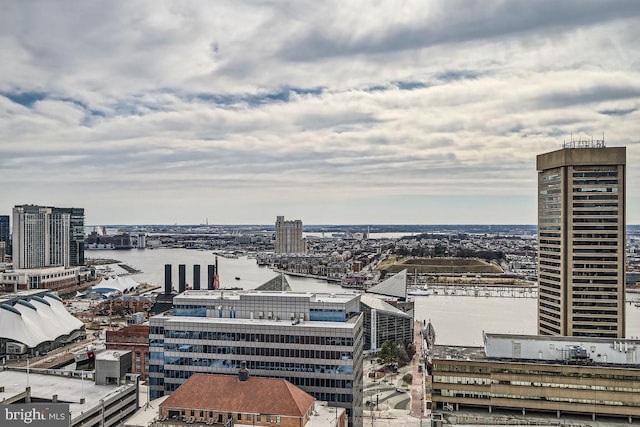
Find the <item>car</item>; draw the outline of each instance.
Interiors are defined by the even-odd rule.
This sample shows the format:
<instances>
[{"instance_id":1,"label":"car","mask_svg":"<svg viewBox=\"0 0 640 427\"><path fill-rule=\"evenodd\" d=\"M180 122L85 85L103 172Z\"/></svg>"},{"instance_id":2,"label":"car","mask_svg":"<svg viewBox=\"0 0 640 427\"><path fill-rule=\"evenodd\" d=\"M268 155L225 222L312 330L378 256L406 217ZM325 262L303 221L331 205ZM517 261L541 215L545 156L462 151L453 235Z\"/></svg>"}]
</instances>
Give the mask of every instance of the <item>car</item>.
<instances>
[{"instance_id":1,"label":"car","mask_svg":"<svg viewBox=\"0 0 640 427\"><path fill-rule=\"evenodd\" d=\"M405 389L398 387L396 388L396 392L403 393L406 391Z\"/></svg>"}]
</instances>

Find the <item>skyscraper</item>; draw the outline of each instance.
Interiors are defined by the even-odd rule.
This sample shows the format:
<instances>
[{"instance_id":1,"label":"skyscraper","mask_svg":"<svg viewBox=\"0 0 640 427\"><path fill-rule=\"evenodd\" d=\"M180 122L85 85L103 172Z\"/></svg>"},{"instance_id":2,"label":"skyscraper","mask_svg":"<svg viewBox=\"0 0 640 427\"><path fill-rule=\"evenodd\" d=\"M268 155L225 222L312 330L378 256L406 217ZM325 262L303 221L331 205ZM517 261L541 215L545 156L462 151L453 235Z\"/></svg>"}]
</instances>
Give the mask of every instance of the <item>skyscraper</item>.
<instances>
[{"instance_id":1,"label":"skyscraper","mask_svg":"<svg viewBox=\"0 0 640 427\"><path fill-rule=\"evenodd\" d=\"M69 240L69 265L74 266L80 266L84 265L85 232L84 227L85 218L84 213L84 208L52 208L56 211L62 213L68 213L70 217Z\"/></svg>"},{"instance_id":2,"label":"skyscraper","mask_svg":"<svg viewBox=\"0 0 640 427\"><path fill-rule=\"evenodd\" d=\"M587 336L621 338L625 337L625 179L626 151L624 147L606 148L603 141L573 141L559 150L537 156L538 184L539 296L538 305L538 333L542 335Z\"/></svg>"},{"instance_id":3,"label":"skyscraper","mask_svg":"<svg viewBox=\"0 0 640 427\"><path fill-rule=\"evenodd\" d=\"M276 239L275 244L275 253L306 253L306 248L305 241L302 236L302 220L297 220L285 221L284 216L278 216L275 225L275 235Z\"/></svg>"},{"instance_id":4,"label":"skyscraper","mask_svg":"<svg viewBox=\"0 0 640 427\"><path fill-rule=\"evenodd\" d=\"M84 261L84 210L79 208L60 208L31 205L14 206L13 213L13 264L15 268L22 269L59 266L81 265Z\"/></svg>"},{"instance_id":5,"label":"skyscraper","mask_svg":"<svg viewBox=\"0 0 640 427\"><path fill-rule=\"evenodd\" d=\"M9 215L0 215L0 242L5 242L5 250L6 254L11 254L10 244L9 219ZM0 262L2 261L0 258Z\"/></svg>"}]
</instances>

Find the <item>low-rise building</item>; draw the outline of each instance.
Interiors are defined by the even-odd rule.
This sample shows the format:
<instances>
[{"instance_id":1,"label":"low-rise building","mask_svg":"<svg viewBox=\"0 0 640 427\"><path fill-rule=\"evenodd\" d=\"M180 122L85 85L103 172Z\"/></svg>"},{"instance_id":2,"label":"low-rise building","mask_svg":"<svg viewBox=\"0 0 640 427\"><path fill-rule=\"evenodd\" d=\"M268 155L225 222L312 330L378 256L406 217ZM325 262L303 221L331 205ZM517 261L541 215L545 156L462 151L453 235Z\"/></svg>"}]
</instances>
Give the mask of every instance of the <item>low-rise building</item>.
<instances>
[{"instance_id":1,"label":"low-rise building","mask_svg":"<svg viewBox=\"0 0 640 427\"><path fill-rule=\"evenodd\" d=\"M185 424L269 426L284 427L307 427L313 425L343 427L347 425L345 409L332 408L332 416L324 423L311 423L317 415L317 402L313 397L284 379L249 376L247 368L241 368L237 376L228 375L194 374L164 401L160 405L158 421L154 425L158 427L166 427Z\"/></svg>"},{"instance_id":2,"label":"low-rise building","mask_svg":"<svg viewBox=\"0 0 640 427\"><path fill-rule=\"evenodd\" d=\"M131 352L131 359L132 373L139 374L142 379L146 379L148 374L148 368L150 355L149 346L149 324L129 325L116 331L106 330L106 348L109 350L125 350Z\"/></svg>"},{"instance_id":3,"label":"low-rise building","mask_svg":"<svg viewBox=\"0 0 640 427\"><path fill-rule=\"evenodd\" d=\"M125 376L118 378L114 384L99 384L92 380L89 373L33 369L28 373L20 369L6 369L0 370L0 405L7 405L6 409L15 404L21 408L34 402L43 403L63 403L68 404L69 418L65 425L76 427L119 426L139 408L139 390L137 376ZM95 375L99 376L99 366ZM52 423L46 425L59 425Z\"/></svg>"},{"instance_id":4,"label":"low-rise building","mask_svg":"<svg viewBox=\"0 0 640 427\"><path fill-rule=\"evenodd\" d=\"M498 409L520 410L524 414L528 412L551 412L559 417L563 414L584 414L592 416L619 416L628 417L629 421L640 418L640 341L629 339L536 336L497 334L485 334L485 347L475 349L448 347L438 347L433 359L432 396L433 402L436 407L457 410L467 407L485 408L489 412Z\"/></svg>"},{"instance_id":5,"label":"low-rise building","mask_svg":"<svg viewBox=\"0 0 640 427\"><path fill-rule=\"evenodd\" d=\"M22 269L8 270L4 272L0 272L0 284L6 291L13 292L20 290L33 289L47 289L53 291L57 291L72 288L90 280L91 272L87 269L80 267L72 267L68 268L61 266L57 267L51 267L31 269Z\"/></svg>"}]
</instances>

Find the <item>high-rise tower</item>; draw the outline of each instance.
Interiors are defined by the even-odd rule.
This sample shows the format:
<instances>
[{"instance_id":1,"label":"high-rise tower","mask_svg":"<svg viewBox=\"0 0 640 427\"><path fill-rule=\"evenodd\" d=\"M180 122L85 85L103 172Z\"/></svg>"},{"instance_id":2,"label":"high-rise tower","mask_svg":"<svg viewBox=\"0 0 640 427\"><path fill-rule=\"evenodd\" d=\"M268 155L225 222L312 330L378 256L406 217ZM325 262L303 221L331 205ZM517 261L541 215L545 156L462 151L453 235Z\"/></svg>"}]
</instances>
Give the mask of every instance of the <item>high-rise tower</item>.
<instances>
[{"instance_id":1,"label":"high-rise tower","mask_svg":"<svg viewBox=\"0 0 640 427\"><path fill-rule=\"evenodd\" d=\"M537 156L538 184L538 275L539 289L538 312L538 333L542 335L587 336L625 338L625 175L626 151L624 147L606 148L603 141L573 141L559 150Z\"/></svg>"},{"instance_id":2,"label":"high-rise tower","mask_svg":"<svg viewBox=\"0 0 640 427\"><path fill-rule=\"evenodd\" d=\"M10 240L9 215L0 215L0 242L5 242L5 254L11 254ZM2 258L0 258L0 262L2 262Z\"/></svg>"},{"instance_id":3,"label":"high-rise tower","mask_svg":"<svg viewBox=\"0 0 640 427\"><path fill-rule=\"evenodd\" d=\"M302 220L297 220L285 221L284 216L278 216L275 225L275 253L306 253L306 244L302 234Z\"/></svg>"},{"instance_id":4,"label":"high-rise tower","mask_svg":"<svg viewBox=\"0 0 640 427\"><path fill-rule=\"evenodd\" d=\"M14 206L13 213L13 264L15 268L24 269L54 266L68 266L82 265L84 261L84 210L80 208L60 208L31 205Z\"/></svg>"}]
</instances>

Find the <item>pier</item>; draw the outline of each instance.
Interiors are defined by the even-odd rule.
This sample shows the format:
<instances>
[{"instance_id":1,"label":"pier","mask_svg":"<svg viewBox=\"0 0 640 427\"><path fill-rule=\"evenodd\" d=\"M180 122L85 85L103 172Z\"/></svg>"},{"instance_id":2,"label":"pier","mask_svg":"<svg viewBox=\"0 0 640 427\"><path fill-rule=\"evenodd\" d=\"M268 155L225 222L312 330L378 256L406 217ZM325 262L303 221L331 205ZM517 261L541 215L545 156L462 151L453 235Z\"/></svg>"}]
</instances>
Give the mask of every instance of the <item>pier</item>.
<instances>
[{"instance_id":1,"label":"pier","mask_svg":"<svg viewBox=\"0 0 640 427\"><path fill-rule=\"evenodd\" d=\"M537 286L514 286L492 285L478 285L474 286L453 284L447 285L438 284L436 285L429 285L428 289L432 291L432 295L466 296L485 297L502 297L525 298L538 298L538 290Z\"/></svg>"}]
</instances>

